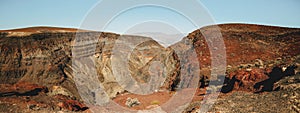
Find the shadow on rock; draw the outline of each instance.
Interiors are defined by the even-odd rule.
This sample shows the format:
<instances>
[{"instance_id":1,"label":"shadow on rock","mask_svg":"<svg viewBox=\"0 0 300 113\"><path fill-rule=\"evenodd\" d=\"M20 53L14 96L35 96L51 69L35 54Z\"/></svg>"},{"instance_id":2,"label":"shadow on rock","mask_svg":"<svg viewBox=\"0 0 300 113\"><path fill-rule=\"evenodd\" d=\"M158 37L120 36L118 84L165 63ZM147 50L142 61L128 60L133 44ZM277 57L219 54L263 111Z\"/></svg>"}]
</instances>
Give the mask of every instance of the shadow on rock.
<instances>
[{"instance_id":1,"label":"shadow on rock","mask_svg":"<svg viewBox=\"0 0 300 113\"><path fill-rule=\"evenodd\" d=\"M267 69L253 69L249 71L245 70L238 70L234 72L229 73L225 78L223 86L221 90L222 93L227 93L233 91L233 90L238 91L246 91L260 93L258 92L270 91L274 91L274 84L281 79L286 76L290 76L295 75L295 69L298 67L293 65L286 68L278 67L274 67L271 71L267 71Z\"/></svg>"},{"instance_id":2,"label":"shadow on rock","mask_svg":"<svg viewBox=\"0 0 300 113\"><path fill-rule=\"evenodd\" d=\"M274 67L271 72L268 76L269 76L269 78L263 81L256 83L254 86L255 89L262 89L255 93L265 92L263 91L269 91L267 92L276 90L278 89L273 89L274 87L274 83L275 83L281 79L286 76L290 76L295 75L295 69L298 67L293 65L288 67L284 70L282 68L278 67Z\"/></svg>"}]
</instances>

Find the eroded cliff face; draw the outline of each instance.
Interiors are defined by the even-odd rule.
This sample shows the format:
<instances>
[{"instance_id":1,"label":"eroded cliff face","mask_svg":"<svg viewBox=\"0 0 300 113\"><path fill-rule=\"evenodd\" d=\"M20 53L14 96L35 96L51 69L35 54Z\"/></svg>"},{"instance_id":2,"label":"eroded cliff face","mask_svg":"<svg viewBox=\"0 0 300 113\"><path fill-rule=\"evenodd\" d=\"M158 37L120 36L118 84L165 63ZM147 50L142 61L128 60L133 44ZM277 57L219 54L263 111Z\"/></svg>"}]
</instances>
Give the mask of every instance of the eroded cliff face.
<instances>
[{"instance_id":1,"label":"eroded cliff face","mask_svg":"<svg viewBox=\"0 0 300 113\"><path fill-rule=\"evenodd\" d=\"M102 84L109 98L114 98L120 94L136 87L144 89L142 93L148 93L147 91L167 90L171 91L185 88L194 87L206 88L210 79L214 79L210 82L218 81L219 78L212 78L211 75L211 51L215 51L217 57L221 59L226 60L225 64L221 61L217 62L221 71L226 69L225 75L217 75L225 77L225 82L223 87L224 93L235 91L247 91L254 92L261 91L262 87L267 84L262 81L267 81L271 86L279 80L270 79L274 68L282 68L294 66L293 73L299 72L300 36L300 29L294 29L254 25L232 24L228 25L210 26L202 28L191 33L179 42L166 48L150 38L146 37L99 32L68 30L43 28L43 30L36 32L37 28L33 30L9 31L0 31L0 81L1 87L12 87L12 89L4 90L0 90L0 97L9 98L17 102L22 101L21 97L12 97L18 95L18 88L13 88L15 84L30 84L30 88L24 87L19 87L23 90L27 91L29 96L37 93L35 89L42 88L44 90L38 91L39 99L31 99L36 101L43 100L44 97L54 101L46 104L57 106L57 109L66 109L78 111L86 109L82 102L77 86L80 85L74 81L79 75L81 80L94 81L87 86L86 89L93 89L93 83L98 84ZM224 41L225 47L219 46L210 47L204 37L203 32L207 37L212 37ZM129 75L133 78L121 77L124 75ZM60 103L57 99L68 101ZM254 88L257 83L259 88ZM215 35L220 32L223 35ZM81 106L80 109L73 106ZM151 85L140 85L149 83ZM94 73L96 76L89 76ZM92 96L96 94L87 94ZM83 72L83 74L77 74Z\"/></svg>"},{"instance_id":2,"label":"eroded cliff face","mask_svg":"<svg viewBox=\"0 0 300 113\"><path fill-rule=\"evenodd\" d=\"M71 83L71 81L67 80L67 75L65 71L65 67L70 63L71 53L71 41L73 36L74 38L75 33L38 33L27 36L13 37L1 37L1 73L2 83L7 83L12 84L21 81L25 81L48 86L52 85L56 85L69 82Z\"/></svg>"},{"instance_id":3,"label":"eroded cliff face","mask_svg":"<svg viewBox=\"0 0 300 113\"><path fill-rule=\"evenodd\" d=\"M120 52L123 54L128 53L129 57L125 59L117 56L114 57L115 62L120 62L127 61L129 67L121 67L114 70L123 71L129 71L130 75L139 83L146 83L150 81L150 75L157 73L155 69L148 69L151 68L157 68L155 67L151 67L153 63L157 63L166 67L159 72L165 78L171 75L177 76L178 61L177 60L173 50L165 48L150 38L134 36L122 36L128 40L124 42L118 39L121 35L110 33L88 32L69 32L65 33L61 32L51 33L46 32L44 33L36 33L26 36L8 36L10 33L2 33L0 40L1 40L1 47L0 45L1 55L0 59L1 61L1 72L0 76L1 80L1 84L14 84L18 82L28 82L50 87L58 85L64 87L69 90L79 98L74 82L74 71L78 72L82 70L87 71L92 71L90 70L81 69L83 66L74 66L72 63L72 57L94 59L99 82L100 80L109 96L110 97L114 97L119 93L123 92L124 90L117 82L115 76L113 74L112 57L112 53ZM129 42L132 43L139 38L144 42L140 43L131 49L120 48L116 48L115 44L117 39L118 43L125 44ZM96 37L99 40L95 43L84 43L84 39L91 39ZM76 56L72 56L72 49L76 54ZM95 51L90 53L86 51L93 50L93 47ZM80 41L76 42L75 37L77 37ZM159 86L154 89L151 90L158 90ZM82 44L77 45L74 43L82 43ZM127 82L131 80L123 80Z\"/></svg>"}]
</instances>

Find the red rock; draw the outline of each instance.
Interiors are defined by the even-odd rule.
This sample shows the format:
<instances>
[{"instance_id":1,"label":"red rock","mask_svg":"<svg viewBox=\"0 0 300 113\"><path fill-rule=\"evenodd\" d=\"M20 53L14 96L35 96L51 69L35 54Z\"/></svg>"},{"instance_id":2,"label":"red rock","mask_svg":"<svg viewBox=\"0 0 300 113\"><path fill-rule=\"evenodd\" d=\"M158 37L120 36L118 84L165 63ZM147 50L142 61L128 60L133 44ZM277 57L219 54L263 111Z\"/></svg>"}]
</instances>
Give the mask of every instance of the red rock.
<instances>
[{"instance_id":1,"label":"red rock","mask_svg":"<svg viewBox=\"0 0 300 113\"><path fill-rule=\"evenodd\" d=\"M259 82L267 79L269 77L266 75L267 71L266 70L257 68L255 68L250 71L243 70L239 70L232 72L228 74L228 75L231 80L234 76L237 80L234 84L234 86L233 90L238 90L254 92L255 90L253 88L254 85Z\"/></svg>"},{"instance_id":2,"label":"red rock","mask_svg":"<svg viewBox=\"0 0 300 113\"><path fill-rule=\"evenodd\" d=\"M63 95L56 95L58 96L53 97L58 99L62 102L57 103L57 106L62 109L65 109L71 111L83 111L87 109L87 107L83 104L80 102L76 100L69 99L69 98Z\"/></svg>"},{"instance_id":3,"label":"red rock","mask_svg":"<svg viewBox=\"0 0 300 113\"><path fill-rule=\"evenodd\" d=\"M24 82L20 82L18 83L13 85L13 88L14 86L15 90L24 91L24 92L36 90L38 89L42 92L46 93L48 91L47 87L43 86L38 86L40 85Z\"/></svg>"},{"instance_id":4,"label":"red rock","mask_svg":"<svg viewBox=\"0 0 300 113\"><path fill-rule=\"evenodd\" d=\"M10 96L14 95L19 96L31 96L38 95L40 93L44 93L48 92L48 91L47 87L43 86L39 86L39 85L26 82L20 82L13 85L7 84L1 84L0 87L0 96Z\"/></svg>"}]
</instances>

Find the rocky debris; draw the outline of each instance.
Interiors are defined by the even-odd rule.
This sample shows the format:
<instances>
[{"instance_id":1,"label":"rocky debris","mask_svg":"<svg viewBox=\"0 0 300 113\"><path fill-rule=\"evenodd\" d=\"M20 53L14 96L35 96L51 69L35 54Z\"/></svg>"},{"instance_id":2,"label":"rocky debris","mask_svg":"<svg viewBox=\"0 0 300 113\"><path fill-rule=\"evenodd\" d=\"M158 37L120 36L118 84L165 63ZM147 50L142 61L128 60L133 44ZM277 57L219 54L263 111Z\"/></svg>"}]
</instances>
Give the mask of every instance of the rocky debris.
<instances>
[{"instance_id":1,"label":"rocky debris","mask_svg":"<svg viewBox=\"0 0 300 113\"><path fill-rule=\"evenodd\" d=\"M290 65L292 66L288 66L285 70L281 70L283 69L279 67L274 67L270 73L268 75L269 78L263 81L259 82L254 85L254 88L261 90L258 92L267 91L273 91L274 89L274 84L278 81L287 76L292 76L296 74L295 71L295 70L297 67L293 65Z\"/></svg>"},{"instance_id":2,"label":"rocky debris","mask_svg":"<svg viewBox=\"0 0 300 113\"><path fill-rule=\"evenodd\" d=\"M198 102L193 102L189 104L189 106L182 112L185 113L199 113L200 108L201 104L200 101L196 101Z\"/></svg>"},{"instance_id":3,"label":"rocky debris","mask_svg":"<svg viewBox=\"0 0 300 113\"><path fill-rule=\"evenodd\" d=\"M227 93L233 90L238 91L260 92L265 91L273 91L274 89L274 83L286 76L290 76L295 75L295 72L296 66L293 65L288 67L283 71L281 67L274 67L273 69L265 68L267 69L255 68L251 68L251 70L243 69L232 72L231 72L226 76L224 81L224 85L222 88L221 92L226 93Z\"/></svg>"},{"instance_id":4,"label":"rocky debris","mask_svg":"<svg viewBox=\"0 0 300 113\"><path fill-rule=\"evenodd\" d=\"M67 96L72 97L73 95L70 91L65 88L64 88L61 86L53 86L50 90L48 94L49 95L53 96L54 95L63 95Z\"/></svg>"},{"instance_id":5,"label":"rocky debris","mask_svg":"<svg viewBox=\"0 0 300 113\"><path fill-rule=\"evenodd\" d=\"M238 70L234 72L229 73L227 77L225 77L224 84L224 85L221 90L221 92L225 93L229 92L233 90L238 90L249 91L254 92L255 90L253 87L255 84L268 78L268 77L266 74L266 70L255 68L249 71L247 70Z\"/></svg>"},{"instance_id":6,"label":"rocky debris","mask_svg":"<svg viewBox=\"0 0 300 113\"><path fill-rule=\"evenodd\" d=\"M209 111L210 112L232 113L251 112L273 112L296 113L300 111L300 100L299 96L300 88L299 89L300 83L300 75L298 74L295 75L291 72L297 67L292 66L288 66L284 72L280 67L276 67L272 70L266 70L268 76L275 72L280 72L279 74L285 75L278 81L273 84L272 91L267 92L255 93L247 91L246 93L244 89L240 90L238 89L228 93L228 92L224 94L220 94L217 101L215 102L213 106ZM201 101L198 101L191 103L185 111L188 113L193 112L197 113L200 109ZM242 73L247 72L246 70ZM288 71L288 67L289 69L291 71ZM281 71L274 71L279 70ZM253 69L256 70L258 69ZM268 80L270 79L265 79Z\"/></svg>"},{"instance_id":7,"label":"rocky debris","mask_svg":"<svg viewBox=\"0 0 300 113\"><path fill-rule=\"evenodd\" d=\"M291 98L287 97L283 97L282 95L290 95L294 92L276 91L278 92L274 92L262 94L258 94L243 92L234 92L220 98L215 102L213 106L209 111L210 112L234 113L247 113L251 112L264 113L270 112L277 113L291 113L298 112L293 109L294 105L290 103Z\"/></svg>"},{"instance_id":8,"label":"rocky debris","mask_svg":"<svg viewBox=\"0 0 300 113\"><path fill-rule=\"evenodd\" d=\"M55 96L53 97L56 98L61 102L56 103L58 104L56 105L61 109L63 109L71 111L83 111L89 108L80 102L76 100L70 99L69 98L64 96L65 95L57 95Z\"/></svg>"},{"instance_id":9,"label":"rocky debris","mask_svg":"<svg viewBox=\"0 0 300 113\"><path fill-rule=\"evenodd\" d=\"M285 77L274 84L274 89L281 90L299 90L300 88L300 75L299 73L293 76L289 76Z\"/></svg>"},{"instance_id":10,"label":"rocky debris","mask_svg":"<svg viewBox=\"0 0 300 113\"><path fill-rule=\"evenodd\" d=\"M10 104L2 103L1 101L0 106L0 108L1 112L15 112L19 109L23 109L21 108L15 104ZM28 108L26 108L21 111L26 111L24 110Z\"/></svg>"},{"instance_id":11,"label":"rocky debris","mask_svg":"<svg viewBox=\"0 0 300 113\"><path fill-rule=\"evenodd\" d=\"M65 112L86 112L88 108L81 102L71 99L67 97L60 97L56 96L54 97L38 95L39 96L32 97L28 97L30 98L26 99L19 97L12 97L0 98L0 110L4 112L10 111L11 112L24 112L28 113L37 112L56 112L62 110ZM11 106L9 107L4 107L6 106Z\"/></svg>"},{"instance_id":12,"label":"rocky debris","mask_svg":"<svg viewBox=\"0 0 300 113\"><path fill-rule=\"evenodd\" d=\"M143 95L128 93L118 95L117 97L113 99L113 101L120 105L124 107L128 107L128 106L124 104L126 103L128 98L134 99L132 98L137 98L140 103L138 106L134 106L129 109L133 109L138 110L150 109L150 107L155 107L151 105L156 105L160 106L164 104L170 100L174 93L175 92L169 91L162 91L158 92L155 92L147 95Z\"/></svg>"},{"instance_id":13,"label":"rocky debris","mask_svg":"<svg viewBox=\"0 0 300 113\"><path fill-rule=\"evenodd\" d=\"M264 64L262 60L258 59L257 58L254 64L256 67L260 68L264 68Z\"/></svg>"},{"instance_id":14,"label":"rocky debris","mask_svg":"<svg viewBox=\"0 0 300 113\"><path fill-rule=\"evenodd\" d=\"M275 89L286 92L290 92L292 93L282 95L282 97L286 97L289 101L293 110L296 112L300 112L300 75L299 73L293 76L288 76L280 80L274 84L275 88Z\"/></svg>"},{"instance_id":15,"label":"rocky debris","mask_svg":"<svg viewBox=\"0 0 300 113\"><path fill-rule=\"evenodd\" d=\"M129 97L130 98L127 98L125 105L129 107L131 107L135 106L140 105L140 103L138 99L137 98L133 98L133 99Z\"/></svg>"},{"instance_id":16,"label":"rocky debris","mask_svg":"<svg viewBox=\"0 0 300 113\"><path fill-rule=\"evenodd\" d=\"M88 108L81 102L79 101L74 97L72 97L64 95L57 93L53 95L52 96L53 92L49 92L47 87L43 86L39 86L39 85L26 82L19 82L13 85L9 84L0 84L0 111L4 111L21 112L48 112L63 109L67 111L84 111ZM16 106L13 108L9 107L6 109L1 107L6 106L11 106L11 105ZM13 109L16 108L18 109Z\"/></svg>"},{"instance_id":17,"label":"rocky debris","mask_svg":"<svg viewBox=\"0 0 300 113\"><path fill-rule=\"evenodd\" d=\"M125 91L126 85L137 86L137 83L160 82L151 75L159 74L165 80L163 84L144 87L150 91L165 89L173 91L190 86L189 82L196 78L200 78L198 87L205 88L211 78L211 59L210 50L220 53L225 52L219 47L214 47L210 49L207 42L212 40L206 40L202 33L206 33L206 36L216 37L224 40L227 57L217 54L228 65L228 73L225 86L226 92L238 90L247 91L263 90L268 91L273 84L283 77L270 77L270 72L266 68L272 68L282 63L290 64L291 59L300 54L299 46L300 38L300 29L295 29L254 25L230 24L229 25L209 26L196 30L179 42L167 48L163 47L153 40L149 38L136 36L125 36L126 40L136 44L138 40L148 39L148 41L139 44L135 46L124 46L124 48L119 48L115 51L114 47L118 41L124 44L124 40L119 40L121 35L112 33L83 31L78 33L71 30L61 29L52 31L48 29L40 31L36 29L27 33L22 33L28 31L19 31L20 33L11 33L17 31L0 31L0 84L4 84L10 86L21 81L30 83L50 88L49 95L39 94L43 91L30 91L29 95L25 90L15 94L13 90L5 90L1 91L2 100L6 102L20 100L19 93L31 97L27 100L35 100L46 103L51 106L61 106L62 109L75 110L72 106L82 106L75 102L63 102L59 104L58 99L53 97L60 95L66 95L64 101L68 101L70 97L80 100L80 96L76 87L74 80L77 76L78 72L97 72L96 77L85 76L81 78L83 83L92 83L84 89L93 89L95 84L101 83L109 97L107 98L117 98L118 95ZM113 51L123 53L129 53L128 68L118 68L112 67L112 62L116 61L118 65L123 61L128 60L114 55ZM92 60L95 65L96 69L86 68L86 64L72 65L72 60L77 58ZM129 69L129 73L136 82L128 80L129 77L117 80L116 76L123 75L112 72L117 69L123 72ZM221 29L222 37L216 36L216 26ZM155 67L158 61L166 69ZM91 49L95 45L95 53L90 51L85 51ZM236 68L239 64L244 64L240 70ZM94 39L98 39L96 43L89 43ZM280 66L281 72L287 72L288 68L283 70ZM191 56L189 55L195 51L197 55ZM134 47L131 52L125 49ZM94 93L89 93L92 100ZM280 57L278 62L273 60ZM74 36L79 36L79 39L75 39ZM197 72L201 72L201 76L194 76L200 74ZM90 80L94 80L94 82L85 82ZM257 83L257 89L253 88ZM214 46L221 45L216 43ZM162 85L162 88L156 86ZM48 100L54 101L48 103ZM273 64L272 61L277 62ZM7 93L12 91L13 93Z\"/></svg>"},{"instance_id":18,"label":"rocky debris","mask_svg":"<svg viewBox=\"0 0 300 113\"><path fill-rule=\"evenodd\" d=\"M15 96L34 96L39 94L40 93L47 93L48 91L47 87L43 86L40 86L36 84L33 84L25 82L20 82L13 85L7 84L0 84L1 89L0 90L0 97Z\"/></svg>"},{"instance_id":19,"label":"rocky debris","mask_svg":"<svg viewBox=\"0 0 300 113\"><path fill-rule=\"evenodd\" d=\"M245 70L250 72L252 69L253 68L257 68L262 69L268 67L264 64L263 60L259 59L255 59L253 62L253 63L242 64L236 65L238 66L233 67L229 65L231 67L228 68L227 66L227 72L235 71L236 67L237 68L240 70Z\"/></svg>"},{"instance_id":20,"label":"rocky debris","mask_svg":"<svg viewBox=\"0 0 300 113\"><path fill-rule=\"evenodd\" d=\"M43 103L37 102L32 100L28 102L27 105L28 109L35 111L40 111L38 110L44 109L48 107L49 107L49 106Z\"/></svg>"}]
</instances>

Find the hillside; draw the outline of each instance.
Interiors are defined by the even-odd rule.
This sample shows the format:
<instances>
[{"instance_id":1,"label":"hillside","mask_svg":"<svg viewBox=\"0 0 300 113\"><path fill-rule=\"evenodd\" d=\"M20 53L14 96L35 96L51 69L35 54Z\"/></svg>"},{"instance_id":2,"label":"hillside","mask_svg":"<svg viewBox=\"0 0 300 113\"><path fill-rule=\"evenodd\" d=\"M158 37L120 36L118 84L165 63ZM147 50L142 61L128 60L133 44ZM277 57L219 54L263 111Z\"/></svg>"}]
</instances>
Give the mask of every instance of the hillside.
<instances>
[{"instance_id":1,"label":"hillside","mask_svg":"<svg viewBox=\"0 0 300 113\"><path fill-rule=\"evenodd\" d=\"M298 96L292 99L285 99L299 94L299 90L300 40L300 29L246 24L223 24L215 26L207 26L190 33L180 41L166 48L150 38L146 37L82 30L67 28L43 27L37 27L0 31L0 112L12 111L21 112L45 112L65 110L71 112L87 112L91 110L90 104L95 104L95 92L88 91L96 88L91 83L102 84L107 97L100 101L111 99L122 106L126 107L125 102L128 97L137 98L141 104L130 108L133 109L143 109L151 107L151 101L160 100L157 104L162 105L162 109L170 111L175 109L168 109L168 105L163 106L179 89L197 88L192 103L185 111L190 112L198 109L204 94L208 93L211 89L207 84L219 80L211 75L211 50L220 53L219 58L227 61L219 61L220 71L224 70L224 75L217 75L224 78L224 86L215 86L222 89L222 93L212 111L240 112L263 111L273 112L271 107L256 107L250 110L245 110L239 101L243 100L244 104L253 100L247 98L260 98L265 97L266 101L275 100L272 104L280 103L287 104L283 106L285 112L299 112L299 102L294 102ZM220 49L222 43L216 41L210 50L203 34L207 37L212 37L224 41L225 47ZM142 89L139 94L131 94L129 90L135 90L135 88ZM138 84L154 82L149 86L142 87ZM132 78L119 76L125 73L131 74ZM265 103L263 98L252 103ZM78 78L78 73L82 73L84 77ZM192 84L191 80L198 80L196 84ZM275 96L288 94L283 98ZM96 72L95 76L91 76L90 72ZM154 78L157 73L162 78ZM153 84L160 82L161 87ZM229 103L234 106L225 108ZM150 90L157 93L148 94ZM75 87L81 84L85 87ZM82 101L89 100L88 104ZM78 83L77 79L84 81ZM83 98L81 94L87 94ZM220 31L221 35L216 35ZM128 54L130 59L126 59ZM286 80L290 82L280 82ZM129 43L136 46L128 45Z\"/></svg>"}]
</instances>

